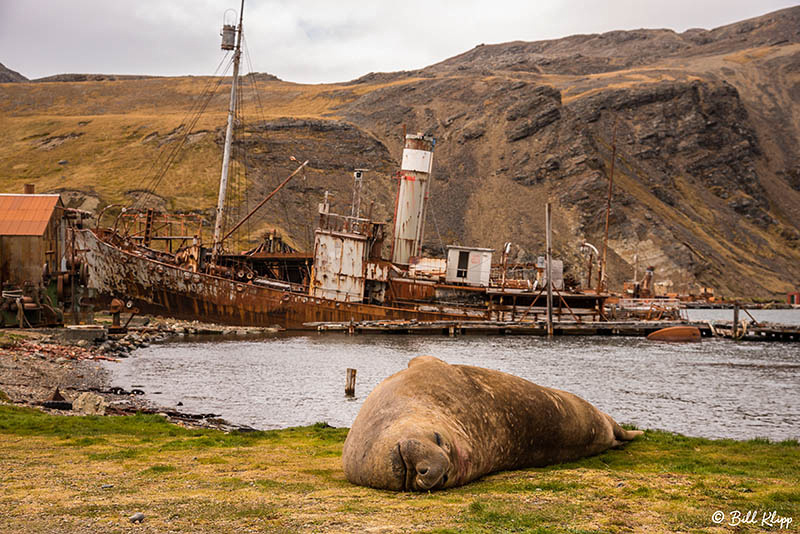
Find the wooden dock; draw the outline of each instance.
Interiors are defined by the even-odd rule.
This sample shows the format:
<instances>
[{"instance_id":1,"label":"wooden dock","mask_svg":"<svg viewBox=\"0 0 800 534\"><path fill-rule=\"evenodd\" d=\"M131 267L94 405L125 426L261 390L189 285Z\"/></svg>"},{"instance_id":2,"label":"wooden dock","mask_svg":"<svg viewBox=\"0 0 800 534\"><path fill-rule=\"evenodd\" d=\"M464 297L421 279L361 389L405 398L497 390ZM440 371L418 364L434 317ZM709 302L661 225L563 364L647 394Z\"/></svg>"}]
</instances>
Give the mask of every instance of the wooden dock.
<instances>
[{"instance_id":1,"label":"wooden dock","mask_svg":"<svg viewBox=\"0 0 800 534\"><path fill-rule=\"evenodd\" d=\"M746 341L800 341L800 326L785 325L770 323L757 323L742 321L735 329L733 321L717 321L715 322L706 322L706 327L710 332L711 336L721 337Z\"/></svg>"},{"instance_id":2,"label":"wooden dock","mask_svg":"<svg viewBox=\"0 0 800 534\"><path fill-rule=\"evenodd\" d=\"M662 321L570 322L560 321L553 324L553 334L557 336L625 336L642 337L661 329L673 326L696 326L704 337L722 337L746 341L800 341L800 327L771 324L743 325L734 330L731 322L687 321ZM547 324L543 321L508 322L490 321L365 321L363 322L338 322L304 323L305 327L316 328L318 332L335 332L351 334L404 334L456 336L461 335L524 335L547 336Z\"/></svg>"}]
</instances>

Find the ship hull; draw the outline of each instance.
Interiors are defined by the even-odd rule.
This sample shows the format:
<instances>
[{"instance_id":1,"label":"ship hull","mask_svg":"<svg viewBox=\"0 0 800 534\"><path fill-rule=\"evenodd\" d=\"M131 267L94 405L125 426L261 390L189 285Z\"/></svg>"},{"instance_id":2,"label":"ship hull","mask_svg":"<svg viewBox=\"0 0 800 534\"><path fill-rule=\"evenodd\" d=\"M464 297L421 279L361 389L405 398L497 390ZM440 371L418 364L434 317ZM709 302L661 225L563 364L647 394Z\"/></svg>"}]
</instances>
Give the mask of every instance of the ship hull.
<instances>
[{"instance_id":1,"label":"ship hull","mask_svg":"<svg viewBox=\"0 0 800 534\"><path fill-rule=\"evenodd\" d=\"M701 340L701 332L696 326L680 325L661 329L651 333L646 338L653 341L689 342L696 342Z\"/></svg>"},{"instance_id":2,"label":"ship hull","mask_svg":"<svg viewBox=\"0 0 800 534\"><path fill-rule=\"evenodd\" d=\"M118 298L131 301L142 313L230 325L247 326L278 326L292 330L314 329L308 323L389 320L441 321L446 320L486 320L486 315L484 310L452 308L445 311L428 311L420 309L373 305L311 297L305 294L237 281L189 270L116 247L102 240L92 230L76 230L75 245L88 269L88 287L94 290L100 301Z\"/></svg>"}]
</instances>

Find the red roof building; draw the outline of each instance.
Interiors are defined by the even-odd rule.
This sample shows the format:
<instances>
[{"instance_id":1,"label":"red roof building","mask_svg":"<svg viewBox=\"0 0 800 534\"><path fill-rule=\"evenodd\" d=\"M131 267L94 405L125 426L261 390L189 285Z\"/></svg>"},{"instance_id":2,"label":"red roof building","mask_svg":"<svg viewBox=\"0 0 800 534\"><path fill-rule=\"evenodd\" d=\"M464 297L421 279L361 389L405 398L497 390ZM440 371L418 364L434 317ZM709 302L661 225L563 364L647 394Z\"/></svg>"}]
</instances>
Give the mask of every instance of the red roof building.
<instances>
[{"instance_id":1,"label":"red roof building","mask_svg":"<svg viewBox=\"0 0 800 534\"><path fill-rule=\"evenodd\" d=\"M57 206L60 202L60 195L56 194L37 195L23 194L0 194L0 236L42 236L45 232Z\"/></svg>"},{"instance_id":2,"label":"red roof building","mask_svg":"<svg viewBox=\"0 0 800 534\"><path fill-rule=\"evenodd\" d=\"M28 282L40 285L45 274L59 272L65 252L65 233L63 205L58 194L0 194L0 283L4 286L21 286Z\"/></svg>"}]
</instances>

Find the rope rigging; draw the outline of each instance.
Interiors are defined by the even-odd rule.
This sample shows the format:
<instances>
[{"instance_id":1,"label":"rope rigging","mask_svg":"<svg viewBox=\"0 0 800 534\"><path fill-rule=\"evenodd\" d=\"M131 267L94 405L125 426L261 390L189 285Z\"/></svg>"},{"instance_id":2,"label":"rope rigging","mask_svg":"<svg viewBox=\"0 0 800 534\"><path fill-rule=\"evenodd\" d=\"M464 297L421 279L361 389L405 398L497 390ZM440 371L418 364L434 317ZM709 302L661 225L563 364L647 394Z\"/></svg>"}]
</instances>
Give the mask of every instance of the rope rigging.
<instances>
[{"instance_id":1,"label":"rope rigging","mask_svg":"<svg viewBox=\"0 0 800 534\"><path fill-rule=\"evenodd\" d=\"M184 128L183 135L178 143L170 147L165 144L150 166L145 176L152 175L144 189L144 194L140 195L130 206L133 210L142 209L150 199L177 157L200 118L203 114L222 83L225 74L232 65L233 59L230 54L225 54L201 93L200 97L196 99L181 121L182 127L190 116L188 127ZM225 69L220 74L220 68L228 59Z\"/></svg>"},{"instance_id":2,"label":"rope rigging","mask_svg":"<svg viewBox=\"0 0 800 534\"><path fill-rule=\"evenodd\" d=\"M248 175L249 165L247 159L251 156L248 152L248 143L244 140L247 133L243 102L248 96L250 101L256 103L256 117L261 120L262 124L266 123L266 116L260 92L258 88L258 82L245 36L242 36L242 47L249 74L240 78L249 78L249 83L245 83L240 79L237 89L236 122L235 131L240 142L235 144L233 148L240 173L228 186L233 198L239 200L234 209L227 210L225 218L225 225L227 229L240 219L242 203L245 209L249 209L249 186L255 183L249 184ZM241 230L236 230L232 236L241 249L244 242L248 248L251 244L252 234L255 224L249 217ZM253 128L249 135L256 136L256 128ZM245 95L245 89L249 90L251 94Z\"/></svg>"},{"instance_id":3,"label":"rope rigging","mask_svg":"<svg viewBox=\"0 0 800 534\"><path fill-rule=\"evenodd\" d=\"M237 81L233 129L239 142L231 147L233 157L230 163L230 169L235 178L228 183L226 194L231 193L229 207L225 210L223 220L225 227L233 227L236 222L241 219L243 203L246 212L249 208L249 185L248 172L253 155L248 153L247 135L252 136L256 147L255 137L258 132L257 126L247 133L245 116L242 104L245 100L256 103L256 115L265 124L266 117L256 75L247 43L242 34L242 47L249 70L249 83L245 82L239 77ZM199 96L193 100L191 107L187 110L173 134L180 130L180 138L176 141L163 142L160 150L149 166L143 181L142 193L130 202L128 209L135 211L144 211L169 170L178 158L201 118L222 85L235 60L235 55L227 52L217 66L212 76L208 78ZM241 248L243 243L250 245L252 231L258 223L250 220L248 216L241 228L237 228L232 240ZM245 88L255 94L244 95Z\"/></svg>"}]
</instances>

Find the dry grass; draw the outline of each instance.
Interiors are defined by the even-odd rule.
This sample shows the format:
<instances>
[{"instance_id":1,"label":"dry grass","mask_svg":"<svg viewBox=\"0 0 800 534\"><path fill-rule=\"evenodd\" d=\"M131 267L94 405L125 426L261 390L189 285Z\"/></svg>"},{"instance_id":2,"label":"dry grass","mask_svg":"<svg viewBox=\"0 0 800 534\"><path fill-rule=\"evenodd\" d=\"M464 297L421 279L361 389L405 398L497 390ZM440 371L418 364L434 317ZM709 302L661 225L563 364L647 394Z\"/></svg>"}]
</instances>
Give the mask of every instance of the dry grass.
<instances>
[{"instance_id":1,"label":"dry grass","mask_svg":"<svg viewBox=\"0 0 800 534\"><path fill-rule=\"evenodd\" d=\"M216 203L221 161L221 136L225 126L230 79L218 86L204 113L194 125L189 126L206 90L215 86L216 80L208 77L179 77L108 81L0 84L0 120L4 126L0 135L0 193L20 193L25 183L35 183L37 192L80 191L91 199L83 209L95 210L110 204L131 205L139 191L151 188L169 156L178 146L183 134L182 126L193 132L155 189L150 204L173 212L212 213ZM413 78L384 83L303 85L283 82L253 82L245 77L242 91L246 124L283 117L319 119L337 119L336 109L366 93L388 86L416 82ZM257 222L251 230L253 237L276 228L290 241L289 230L275 220ZM230 189L244 190L241 177L234 177ZM313 175L319 171L309 169L308 174Z\"/></svg>"},{"instance_id":2,"label":"dry grass","mask_svg":"<svg viewBox=\"0 0 800 534\"><path fill-rule=\"evenodd\" d=\"M431 494L392 493L354 486L345 480L339 461L346 430L323 425L252 434L224 434L214 431L182 429L153 416L118 418L55 417L24 409L0 407L0 454L3 459L0 528L3 532L357 532L666 532L681 531L728 532L710 521L714 510L775 510L784 517L800 518L800 447L795 443L707 441L653 431L624 449L565 465L496 474L464 487ZM144 524L133 527L127 518L138 511L145 514ZM747 525L738 532L756 532L761 530Z\"/></svg>"},{"instance_id":3,"label":"dry grass","mask_svg":"<svg viewBox=\"0 0 800 534\"><path fill-rule=\"evenodd\" d=\"M745 49L732 54L726 55L723 60L739 64L744 64L761 59L775 52L775 47L771 46L766 46L764 47Z\"/></svg>"},{"instance_id":4,"label":"dry grass","mask_svg":"<svg viewBox=\"0 0 800 534\"><path fill-rule=\"evenodd\" d=\"M152 164L175 146L178 136L165 143L167 135L183 124L188 124L204 90L215 82L205 76L93 82L63 82L0 84L0 117L4 126L0 134L0 192L21 192L24 183L35 182L40 192L71 189L94 193L102 199L102 204L128 202L127 191L143 187L161 166ZM211 132L190 143L173 164L169 176L157 190L157 195L169 199L167 208L178 210L200 210L214 207L219 170L220 150L214 139L215 132L225 127L229 81L219 87L192 132ZM308 118L337 118L335 109L367 92L391 85L415 82L407 79L383 84L333 85L304 85L281 82L258 82L255 91L249 83L243 90L245 105L251 114L244 119L253 121L283 117Z\"/></svg>"}]
</instances>

